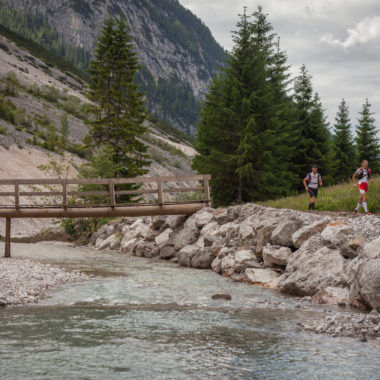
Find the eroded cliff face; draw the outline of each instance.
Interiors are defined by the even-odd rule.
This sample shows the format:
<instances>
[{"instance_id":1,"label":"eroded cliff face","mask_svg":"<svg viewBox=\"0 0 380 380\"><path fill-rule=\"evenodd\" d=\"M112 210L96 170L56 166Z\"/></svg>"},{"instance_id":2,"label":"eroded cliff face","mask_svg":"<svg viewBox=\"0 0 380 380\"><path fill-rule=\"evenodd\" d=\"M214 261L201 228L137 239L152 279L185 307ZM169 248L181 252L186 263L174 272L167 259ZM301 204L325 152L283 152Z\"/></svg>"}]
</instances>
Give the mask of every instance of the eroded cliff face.
<instances>
[{"instance_id":1,"label":"eroded cliff face","mask_svg":"<svg viewBox=\"0 0 380 380\"><path fill-rule=\"evenodd\" d=\"M26 9L46 16L50 24L68 41L89 51L93 51L104 19L111 13L117 17L124 14L131 29L131 35L134 40L141 61L151 76L150 80L177 78L179 84L191 89L192 93L198 100L202 98L206 92L212 75L216 68L222 64L224 57L223 49L216 43L207 27L189 11L185 9L175 0L55 0L5 0L19 9Z\"/></svg>"}]
</instances>

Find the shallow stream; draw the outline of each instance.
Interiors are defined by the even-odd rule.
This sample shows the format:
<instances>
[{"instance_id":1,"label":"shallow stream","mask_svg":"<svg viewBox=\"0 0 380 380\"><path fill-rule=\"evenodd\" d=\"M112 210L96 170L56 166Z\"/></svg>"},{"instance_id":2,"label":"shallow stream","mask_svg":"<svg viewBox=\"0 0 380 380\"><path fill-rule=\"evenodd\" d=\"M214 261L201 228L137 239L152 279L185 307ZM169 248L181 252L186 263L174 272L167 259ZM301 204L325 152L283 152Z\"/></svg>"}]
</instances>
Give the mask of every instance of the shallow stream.
<instances>
[{"instance_id":1,"label":"shallow stream","mask_svg":"<svg viewBox=\"0 0 380 380\"><path fill-rule=\"evenodd\" d=\"M72 248L49 244L12 244L13 256L63 266L70 270L77 269L103 277L49 291L44 299L37 305L0 309L0 379L201 379L380 379L380 344L374 341L365 343L349 338L334 338L303 333L297 329L297 322L324 317L333 310L301 302L296 298L286 297L270 290L235 282L211 272L179 267L171 263L82 248ZM213 293L227 293L232 295L232 301L212 300Z\"/></svg>"}]
</instances>

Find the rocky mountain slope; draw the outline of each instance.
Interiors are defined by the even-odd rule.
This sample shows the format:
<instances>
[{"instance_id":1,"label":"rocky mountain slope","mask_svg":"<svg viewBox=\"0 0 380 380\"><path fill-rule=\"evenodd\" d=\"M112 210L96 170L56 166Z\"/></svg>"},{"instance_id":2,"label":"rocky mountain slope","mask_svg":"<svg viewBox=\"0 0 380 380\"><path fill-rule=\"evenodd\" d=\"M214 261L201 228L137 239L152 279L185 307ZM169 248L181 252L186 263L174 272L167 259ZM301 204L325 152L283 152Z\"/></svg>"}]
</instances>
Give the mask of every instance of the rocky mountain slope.
<instances>
[{"instance_id":1,"label":"rocky mountain slope","mask_svg":"<svg viewBox=\"0 0 380 380\"><path fill-rule=\"evenodd\" d=\"M68 42L89 52L93 51L104 18L110 13L117 17L124 16L127 21L140 58L144 68L139 79L147 93L150 109L165 119L177 125L188 132L195 132L194 126L199 108L197 101L201 99L206 91L211 77L216 68L223 63L225 56L223 49L216 43L209 30L197 17L180 5L177 0L69 0L49 0L45 1L31 0L1 0L10 9L15 8L30 15L37 14L42 15L41 24L46 17L51 26ZM25 32L14 22L7 22L3 16L2 23ZM15 20L21 16L4 9L2 15L9 13L9 18ZM30 16L29 20L35 20Z\"/></svg>"},{"instance_id":2,"label":"rocky mountain slope","mask_svg":"<svg viewBox=\"0 0 380 380\"><path fill-rule=\"evenodd\" d=\"M49 63L32 55L25 47L20 47L0 33L0 179L57 177L58 173L44 171L38 168L42 165L47 165L52 161L69 166L68 177L77 176L76 168L84 162L83 156L82 141L87 132L84 110L87 101L85 83L69 71L63 72ZM172 136L160 128L160 124L148 123L150 132L143 138L152 160L148 175L167 176L193 174L190 165L195 151L190 145L180 139L181 135ZM31 235L51 225L51 221L44 222L36 221L14 221L13 236ZM67 117L69 132L64 150L53 145L61 138L61 122L63 116ZM4 226L0 220L0 234L3 234Z\"/></svg>"}]
</instances>

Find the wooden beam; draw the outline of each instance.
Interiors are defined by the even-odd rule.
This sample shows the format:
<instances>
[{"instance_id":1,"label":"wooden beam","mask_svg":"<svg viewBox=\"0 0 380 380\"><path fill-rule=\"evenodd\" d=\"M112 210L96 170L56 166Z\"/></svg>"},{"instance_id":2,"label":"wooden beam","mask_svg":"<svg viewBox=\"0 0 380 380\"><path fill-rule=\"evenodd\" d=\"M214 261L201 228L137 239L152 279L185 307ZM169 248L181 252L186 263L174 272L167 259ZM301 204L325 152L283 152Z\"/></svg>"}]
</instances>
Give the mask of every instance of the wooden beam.
<instances>
[{"instance_id":1,"label":"wooden beam","mask_svg":"<svg viewBox=\"0 0 380 380\"><path fill-rule=\"evenodd\" d=\"M6 217L6 227L5 246L5 256L6 258L10 258L11 256L11 219L10 217Z\"/></svg>"},{"instance_id":2,"label":"wooden beam","mask_svg":"<svg viewBox=\"0 0 380 380\"><path fill-rule=\"evenodd\" d=\"M62 194L63 192L62 206L63 208L67 208L68 206L68 197L67 184L65 180L62 184Z\"/></svg>"},{"instance_id":3,"label":"wooden beam","mask_svg":"<svg viewBox=\"0 0 380 380\"><path fill-rule=\"evenodd\" d=\"M155 205L139 205L120 207L120 204L116 207L99 207L87 208L86 206L74 208L70 207L66 209L62 208L21 208L17 210L13 208L9 209L0 209L0 217L13 218L71 218L94 217L134 217L143 216L166 215L190 215L205 207L205 202L200 202L197 203L165 205L161 206Z\"/></svg>"},{"instance_id":4,"label":"wooden beam","mask_svg":"<svg viewBox=\"0 0 380 380\"><path fill-rule=\"evenodd\" d=\"M114 183L111 181L109 184L109 194L111 207L115 207L116 205L116 201L115 192Z\"/></svg>"},{"instance_id":5,"label":"wooden beam","mask_svg":"<svg viewBox=\"0 0 380 380\"><path fill-rule=\"evenodd\" d=\"M211 206L210 199L210 193L209 182L210 176L206 175L204 177L204 200L209 208Z\"/></svg>"},{"instance_id":6,"label":"wooden beam","mask_svg":"<svg viewBox=\"0 0 380 380\"><path fill-rule=\"evenodd\" d=\"M20 199L19 184L17 183L14 185L15 189L15 207L17 210L20 206Z\"/></svg>"},{"instance_id":7,"label":"wooden beam","mask_svg":"<svg viewBox=\"0 0 380 380\"><path fill-rule=\"evenodd\" d=\"M64 180L60 179L27 179L5 180L0 180L0 185L14 185L16 182L20 185L48 185L46 184L55 185L53 184L60 185L65 181L68 184L101 184L108 185L110 180L108 179L70 179ZM192 181L200 181L207 177L208 180L212 177L209 175L190 175L188 176L178 176L156 177L147 177L125 178L118 178L112 179L114 184L125 184L157 182L169 182Z\"/></svg>"},{"instance_id":8,"label":"wooden beam","mask_svg":"<svg viewBox=\"0 0 380 380\"><path fill-rule=\"evenodd\" d=\"M163 205L163 191L162 182L157 182L157 186L158 200L158 205L161 206Z\"/></svg>"}]
</instances>

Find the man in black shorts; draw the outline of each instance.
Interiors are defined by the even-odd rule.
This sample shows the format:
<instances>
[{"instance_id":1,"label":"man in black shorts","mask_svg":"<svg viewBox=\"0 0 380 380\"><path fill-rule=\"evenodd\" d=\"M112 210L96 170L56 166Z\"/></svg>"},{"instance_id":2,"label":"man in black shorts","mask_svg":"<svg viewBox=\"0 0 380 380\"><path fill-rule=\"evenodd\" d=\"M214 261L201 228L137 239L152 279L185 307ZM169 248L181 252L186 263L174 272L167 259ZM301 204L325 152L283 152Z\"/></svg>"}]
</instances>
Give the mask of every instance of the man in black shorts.
<instances>
[{"instance_id":1,"label":"man in black shorts","mask_svg":"<svg viewBox=\"0 0 380 380\"><path fill-rule=\"evenodd\" d=\"M323 185L321 175L317 172L318 170L317 165L313 165L312 168L312 172L306 175L306 176L303 181L304 186L306 191L309 192L310 196L310 203L308 209L309 210L314 210L315 204L316 199L318 195L318 191L319 187Z\"/></svg>"}]
</instances>

